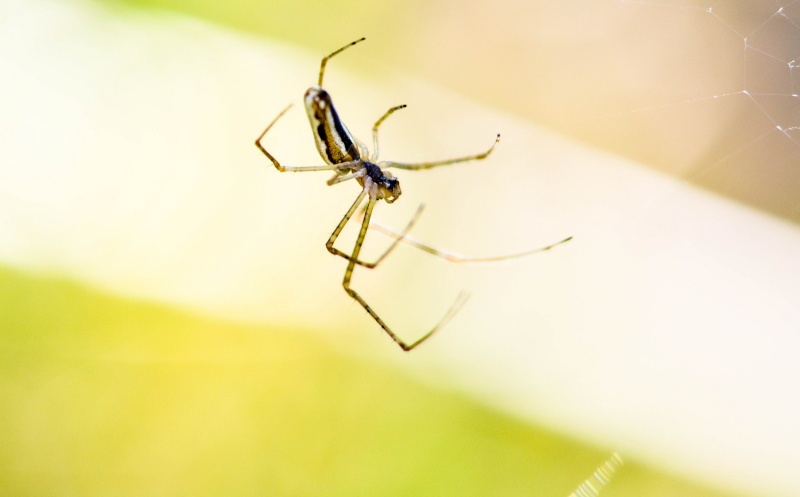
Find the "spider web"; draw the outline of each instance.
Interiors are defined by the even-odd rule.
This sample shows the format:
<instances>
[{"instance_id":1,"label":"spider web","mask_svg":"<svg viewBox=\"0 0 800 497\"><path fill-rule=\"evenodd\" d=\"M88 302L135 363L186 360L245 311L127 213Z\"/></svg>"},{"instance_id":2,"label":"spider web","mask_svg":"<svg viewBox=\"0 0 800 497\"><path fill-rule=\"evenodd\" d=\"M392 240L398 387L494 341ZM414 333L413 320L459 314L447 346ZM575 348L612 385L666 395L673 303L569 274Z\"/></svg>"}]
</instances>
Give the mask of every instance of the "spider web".
<instances>
[{"instance_id":1,"label":"spider web","mask_svg":"<svg viewBox=\"0 0 800 497\"><path fill-rule=\"evenodd\" d=\"M628 77L628 82L608 79L607 110L602 103L586 103L589 115L565 125L569 133L600 146L611 149L703 187L794 222L800 222L800 76L800 2L781 0L619 0L617 43L612 45L614 53L605 52L613 68L609 73Z\"/></svg>"}]
</instances>

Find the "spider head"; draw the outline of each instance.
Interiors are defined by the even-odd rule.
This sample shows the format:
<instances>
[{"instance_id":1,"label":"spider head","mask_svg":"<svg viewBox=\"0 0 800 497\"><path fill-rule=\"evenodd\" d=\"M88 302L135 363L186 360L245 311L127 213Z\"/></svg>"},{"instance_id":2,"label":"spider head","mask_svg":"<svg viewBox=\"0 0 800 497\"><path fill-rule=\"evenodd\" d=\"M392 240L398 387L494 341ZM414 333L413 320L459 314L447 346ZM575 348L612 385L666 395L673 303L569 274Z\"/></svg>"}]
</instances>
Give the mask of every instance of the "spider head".
<instances>
[{"instance_id":1,"label":"spider head","mask_svg":"<svg viewBox=\"0 0 800 497\"><path fill-rule=\"evenodd\" d=\"M390 173L382 171L378 165L366 161L363 163L364 171L364 175L358 180L369 192L371 198L378 200L383 199L388 203L392 203L401 195L401 190L399 180Z\"/></svg>"},{"instance_id":2,"label":"spider head","mask_svg":"<svg viewBox=\"0 0 800 497\"><path fill-rule=\"evenodd\" d=\"M383 199L388 203L392 203L400 196L401 192L400 184L398 179L394 177L389 173L384 173L385 176L379 186L379 190L381 191Z\"/></svg>"}]
</instances>

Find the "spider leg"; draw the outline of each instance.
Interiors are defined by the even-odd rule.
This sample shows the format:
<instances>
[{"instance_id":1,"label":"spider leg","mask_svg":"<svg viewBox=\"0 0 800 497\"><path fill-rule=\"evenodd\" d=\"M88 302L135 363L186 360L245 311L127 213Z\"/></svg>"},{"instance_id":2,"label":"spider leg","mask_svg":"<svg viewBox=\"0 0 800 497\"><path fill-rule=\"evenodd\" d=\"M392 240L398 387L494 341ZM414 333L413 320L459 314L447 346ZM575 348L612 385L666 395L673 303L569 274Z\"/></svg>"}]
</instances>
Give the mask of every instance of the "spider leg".
<instances>
[{"instance_id":1,"label":"spider leg","mask_svg":"<svg viewBox=\"0 0 800 497\"><path fill-rule=\"evenodd\" d=\"M523 257L537 253L547 251L557 246L570 241L573 237L571 236L553 244L516 253L497 256L486 256L480 257L468 256L440 249L424 243L406 234L407 230L399 233L387 227L376 223L373 223L368 227L393 238L397 241L401 241L430 254L454 263L475 263L494 262Z\"/></svg>"},{"instance_id":2,"label":"spider leg","mask_svg":"<svg viewBox=\"0 0 800 497\"><path fill-rule=\"evenodd\" d=\"M267 126L258 138L256 139L255 144L280 172L293 171L291 172L306 171L339 170L346 170L348 167L357 165L359 161L346 162L334 165L312 166L296 167L286 166L282 166L274 156L267 151L261 143L262 140L266 134L277 121L291 108L291 103L273 119Z\"/></svg>"},{"instance_id":3,"label":"spider leg","mask_svg":"<svg viewBox=\"0 0 800 497\"><path fill-rule=\"evenodd\" d=\"M496 146L500 139L500 135L498 134L494 143L488 150L482 153L458 158L445 160L410 164L388 161L383 161L378 165L382 168L387 168L392 167L407 170L421 170L475 160L482 160L489 156Z\"/></svg>"},{"instance_id":4,"label":"spider leg","mask_svg":"<svg viewBox=\"0 0 800 497\"><path fill-rule=\"evenodd\" d=\"M349 260L342 283L343 287L349 296L359 303L392 339L396 343L405 351L411 351L430 337L453 317L463 305L467 298L467 294L463 292L459 295L443 317L434 327L417 340L409 344L399 338L358 293L350 287L352 274L368 228L370 219L376 200L369 198L361 227L354 247L352 256ZM352 214L365 192L363 192L340 224L344 224Z\"/></svg>"},{"instance_id":5,"label":"spider leg","mask_svg":"<svg viewBox=\"0 0 800 497\"><path fill-rule=\"evenodd\" d=\"M364 176L366 173L366 169L362 168L355 172L347 174L342 175L338 174L338 173L331 178L327 181L327 185L331 186L348 180Z\"/></svg>"},{"instance_id":6,"label":"spider leg","mask_svg":"<svg viewBox=\"0 0 800 497\"><path fill-rule=\"evenodd\" d=\"M377 161L379 153L378 136L378 129L382 122L388 118L391 114L398 110L405 108L407 106L404 104L390 108L374 125L373 128L373 150L370 156L370 161Z\"/></svg>"},{"instance_id":7,"label":"spider leg","mask_svg":"<svg viewBox=\"0 0 800 497\"><path fill-rule=\"evenodd\" d=\"M359 196L344 216L331 235L326 243L326 247L330 253L344 258L353 263L369 269L375 268L379 264L395 249L406 235L413 227L424 209L424 204L419 206L415 214L403 230L397 236L391 245L373 262L366 262L358 259L356 254L350 255L334 247L334 243L361 203L367 194L365 189ZM370 210L370 215L376 201L370 199L365 207ZM363 236L358 245L359 253L363 242Z\"/></svg>"},{"instance_id":8,"label":"spider leg","mask_svg":"<svg viewBox=\"0 0 800 497\"><path fill-rule=\"evenodd\" d=\"M320 69L318 81L318 85L317 86L321 87L323 79L324 71L328 60L346 49L366 39L363 37L354 41L340 48L326 56L322 59Z\"/></svg>"}]
</instances>

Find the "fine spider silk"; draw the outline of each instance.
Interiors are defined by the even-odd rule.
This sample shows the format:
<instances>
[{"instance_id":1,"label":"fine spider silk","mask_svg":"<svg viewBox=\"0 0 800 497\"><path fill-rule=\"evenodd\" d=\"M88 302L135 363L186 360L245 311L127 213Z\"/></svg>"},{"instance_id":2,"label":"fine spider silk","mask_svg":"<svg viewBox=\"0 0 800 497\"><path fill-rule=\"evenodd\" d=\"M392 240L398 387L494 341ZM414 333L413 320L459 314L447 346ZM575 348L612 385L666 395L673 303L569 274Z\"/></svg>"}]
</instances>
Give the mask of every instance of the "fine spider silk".
<instances>
[{"instance_id":1,"label":"fine spider silk","mask_svg":"<svg viewBox=\"0 0 800 497\"><path fill-rule=\"evenodd\" d=\"M378 225L370 226L370 219L376 203L381 199L392 204L401 194L399 180L386 169L420 170L469 161L483 160L491 154L500 139L499 133L490 148L482 153L447 160L409 164L391 161L378 161L378 129L382 122L396 111L407 106L401 105L391 108L373 125L373 148L371 154L366 146L352 135L339 117L329 94L322 86L325 68L329 59L366 38L362 38L348 44L324 57L321 62L318 83L307 90L304 97L305 106L318 151L327 165L298 167L284 166L260 144L268 131L290 108L291 104L278 114L255 141L256 145L280 172L291 171L333 171L334 175L326 183L331 186L354 178L362 190L326 242L326 250L349 261L341 284L348 295L359 303L392 339L405 351L412 350L431 336L456 314L466 300L467 294L462 292L436 325L414 342L408 344L395 334L364 299L351 286L352 274L356 265L371 269L384 260L401 241L427 252L453 262L484 262L508 259L546 250L572 239L570 237L552 245L516 254L498 257L472 258L439 250L406 236L421 213L424 206L420 206L406 227L399 233ZM371 226L395 239L388 248L373 262L366 262L358 259L367 231ZM334 243L348 222L365 199L367 200L360 229L351 255L334 247Z\"/></svg>"},{"instance_id":2,"label":"fine spider silk","mask_svg":"<svg viewBox=\"0 0 800 497\"><path fill-rule=\"evenodd\" d=\"M614 452L606 461L597 468L590 478L581 483L577 489L567 497L597 497L601 491L611 480L616 472L624 463L623 459L618 453Z\"/></svg>"}]
</instances>

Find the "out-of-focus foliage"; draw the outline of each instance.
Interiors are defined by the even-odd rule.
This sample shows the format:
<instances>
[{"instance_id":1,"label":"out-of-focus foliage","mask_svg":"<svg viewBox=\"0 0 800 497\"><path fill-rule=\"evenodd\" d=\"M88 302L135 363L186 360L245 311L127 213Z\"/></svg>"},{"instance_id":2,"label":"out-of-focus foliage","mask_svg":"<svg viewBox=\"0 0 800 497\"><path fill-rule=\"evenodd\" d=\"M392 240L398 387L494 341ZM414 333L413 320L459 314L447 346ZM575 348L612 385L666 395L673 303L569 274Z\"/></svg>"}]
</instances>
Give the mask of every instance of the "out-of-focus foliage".
<instances>
[{"instance_id":1,"label":"out-of-focus foliage","mask_svg":"<svg viewBox=\"0 0 800 497\"><path fill-rule=\"evenodd\" d=\"M415 0L404 2L372 2L361 0L326 1L318 0L305 0L296 2L245 0L233 2L216 2L208 0L106 0L110 3L119 2L140 7L166 9L211 21L223 25L273 39L281 39L317 49L321 47L336 47L362 36L369 36L373 45L381 48L394 43L401 45L413 39L414 26L423 20L418 16L426 12L426 3Z\"/></svg>"},{"instance_id":2,"label":"out-of-focus foliage","mask_svg":"<svg viewBox=\"0 0 800 497\"><path fill-rule=\"evenodd\" d=\"M0 495L26 496L190 495L349 496L565 496L587 477L608 454L494 413L458 395L421 386L387 370L343 357L313 335L241 325L175 311L162 306L108 297L67 281L33 277L6 269L0 270ZM719 496L628 463L603 493L608 496Z\"/></svg>"}]
</instances>

